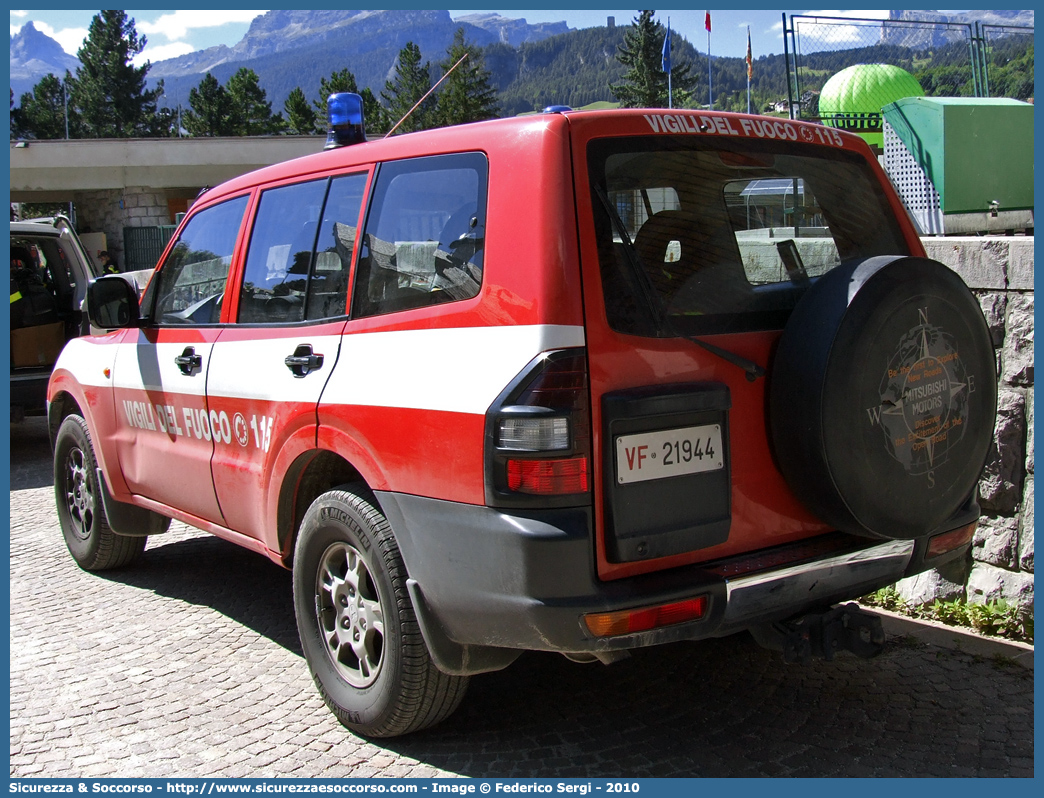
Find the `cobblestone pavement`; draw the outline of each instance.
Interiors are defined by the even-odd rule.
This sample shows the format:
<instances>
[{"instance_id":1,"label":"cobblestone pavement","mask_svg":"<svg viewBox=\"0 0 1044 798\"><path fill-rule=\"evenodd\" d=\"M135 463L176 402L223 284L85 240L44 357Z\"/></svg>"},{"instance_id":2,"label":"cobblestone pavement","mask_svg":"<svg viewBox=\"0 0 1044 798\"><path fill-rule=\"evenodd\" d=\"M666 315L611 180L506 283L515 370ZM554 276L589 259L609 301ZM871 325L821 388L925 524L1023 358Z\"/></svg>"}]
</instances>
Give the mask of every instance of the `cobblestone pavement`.
<instances>
[{"instance_id":1,"label":"cobblestone pavement","mask_svg":"<svg viewBox=\"0 0 1044 798\"><path fill-rule=\"evenodd\" d=\"M440 726L413 736L373 744L341 728L322 704L308 674L294 630L290 574L257 555L175 523L170 534L152 540L141 563L128 570L93 576L78 569L65 550L53 506L48 449L42 425L32 421L12 430L10 773L12 777L476 777L889 776L1033 776L1033 671L899 638L876 660L863 661L846 654L832 662L790 667L743 635L713 642L677 644L644 651L610 667L570 663L558 655L526 654L508 670L475 678L460 710Z\"/></svg>"}]
</instances>

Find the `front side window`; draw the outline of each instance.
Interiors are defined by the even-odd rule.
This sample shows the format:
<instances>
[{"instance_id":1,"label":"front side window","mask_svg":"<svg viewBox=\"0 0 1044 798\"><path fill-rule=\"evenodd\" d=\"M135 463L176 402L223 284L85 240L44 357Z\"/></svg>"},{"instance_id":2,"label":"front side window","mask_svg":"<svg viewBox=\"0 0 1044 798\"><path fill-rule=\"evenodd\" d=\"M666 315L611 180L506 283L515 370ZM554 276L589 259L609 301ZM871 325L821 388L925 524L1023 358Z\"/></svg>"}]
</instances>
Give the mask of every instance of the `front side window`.
<instances>
[{"instance_id":1,"label":"front side window","mask_svg":"<svg viewBox=\"0 0 1044 798\"><path fill-rule=\"evenodd\" d=\"M798 299L815 279L847 259L910 252L879 183L859 154L796 144L732 138L658 137L598 140L588 150L599 257L608 321L619 332L655 336L781 329Z\"/></svg>"},{"instance_id":2,"label":"front side window","mask_svg":"<svg viewBox=\"0 0 1044 798\"><path fill-rule=\"evenodd\" d=\"M248 197L244 195L200 211L188 221L160 269L155 284L155 294L151 289L141 305L147 307L155 297L154 321L162 325L182 325L213 324L219 321L226 280Z\"/></svg>"},{"instance_id":3,"label":"front side window","mask_svg":"<svg viewBox=\"0 0 1044 798\"><path fill-rule=\"evenodd\" d=\"M381 165L364 231L352 314L368 316L476 297L482 281L486 210L487 160L480 152L411 159Z\"/></svg>"}]
</instances>

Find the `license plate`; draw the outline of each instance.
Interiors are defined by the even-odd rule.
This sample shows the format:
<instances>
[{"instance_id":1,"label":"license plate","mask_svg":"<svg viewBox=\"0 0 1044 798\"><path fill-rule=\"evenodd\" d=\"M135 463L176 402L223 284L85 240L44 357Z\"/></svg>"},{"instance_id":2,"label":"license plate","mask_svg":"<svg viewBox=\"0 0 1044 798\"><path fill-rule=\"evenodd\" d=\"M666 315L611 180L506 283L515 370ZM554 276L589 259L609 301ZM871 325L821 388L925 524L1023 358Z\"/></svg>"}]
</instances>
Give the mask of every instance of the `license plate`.
<instances>
[{"instance_id":1,"label":"license plate","mask_svg":"<svg viewBox=\"0 0 1044 798\"><path fill-rule=\"evenodd\" d=\"M723 453L720 424L699 426L621 436L616 438L616 459L618 483L625 484L723 469Z\"/></svg>"}]
</instances>

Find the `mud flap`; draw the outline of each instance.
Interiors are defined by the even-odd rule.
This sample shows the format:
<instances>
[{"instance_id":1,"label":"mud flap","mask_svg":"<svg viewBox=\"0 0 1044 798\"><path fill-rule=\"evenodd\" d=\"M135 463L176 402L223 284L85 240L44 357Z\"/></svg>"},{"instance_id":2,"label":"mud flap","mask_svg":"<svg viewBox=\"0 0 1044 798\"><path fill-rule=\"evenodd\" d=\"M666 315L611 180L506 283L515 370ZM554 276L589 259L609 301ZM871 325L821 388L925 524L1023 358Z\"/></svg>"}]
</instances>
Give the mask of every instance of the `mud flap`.
<instances>
[{"instance_id":1,"label":"mud flap","mask_svg":"<svg viewBox=\"0 0 1044 798\"><path fill-rule=\"evenodd\" d=\"M99 487L101 487L101 499L109 527L114 534L126 537L145 537L166 532L171 520L150 510L115 500L111 495L102 468L96 470Z\"/></svg>"}]
</instances>

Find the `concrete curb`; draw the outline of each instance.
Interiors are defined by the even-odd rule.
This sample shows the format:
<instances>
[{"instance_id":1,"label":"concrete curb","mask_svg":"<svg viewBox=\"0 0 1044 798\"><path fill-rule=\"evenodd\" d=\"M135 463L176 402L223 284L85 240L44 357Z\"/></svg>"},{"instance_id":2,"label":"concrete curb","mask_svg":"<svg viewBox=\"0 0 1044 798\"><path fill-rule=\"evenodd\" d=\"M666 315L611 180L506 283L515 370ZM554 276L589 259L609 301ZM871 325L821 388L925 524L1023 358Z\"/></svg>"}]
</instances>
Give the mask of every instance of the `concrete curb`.
<instances>
[{"instance_id":1,"label":"concrete curb","mask_svg":"<svg viewBox=\"0 0 1044 798\"><path fill-rule=\"evenodd\" d=\"M927 644L989 658L999 657L1008 659L1032 671L1034 646L1026 643L982 636L972 631L927 620L911 618L874 607L861 607L866 611L881 617L884 630L888 637L911 637Z\"/></svg>"}]
</instances>

